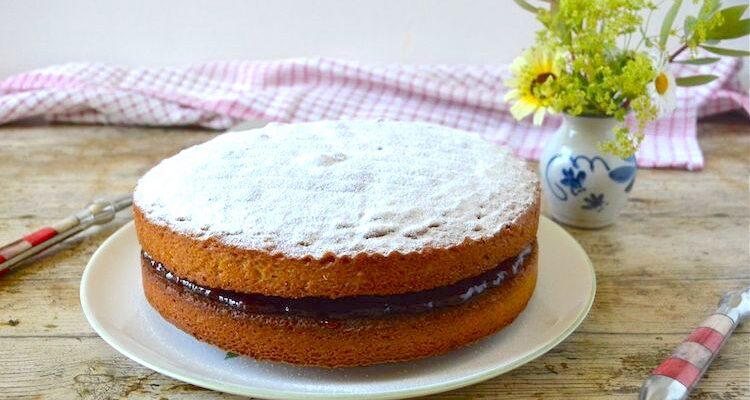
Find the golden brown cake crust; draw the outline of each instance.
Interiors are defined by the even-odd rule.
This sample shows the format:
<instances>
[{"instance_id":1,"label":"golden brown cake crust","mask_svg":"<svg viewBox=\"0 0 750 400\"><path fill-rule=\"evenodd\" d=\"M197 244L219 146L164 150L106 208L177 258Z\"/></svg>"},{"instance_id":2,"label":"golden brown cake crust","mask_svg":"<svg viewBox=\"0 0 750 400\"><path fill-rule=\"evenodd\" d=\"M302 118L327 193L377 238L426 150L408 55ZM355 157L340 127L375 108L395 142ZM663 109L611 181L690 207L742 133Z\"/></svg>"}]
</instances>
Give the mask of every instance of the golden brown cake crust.
<instances>
[{"instance_id":1,"label":"golden brown cake crust","mask_svg":"<svg viewBox=\"0 0 750 400\"><path fill-rule=\"evenodd\" d=\"M149 265L142 264L144 291L149 302L162 316L177 327L201 340L215 345L221 348L258 359L313 366L333 367L356 366L407 360L440 354L468 344L493 333L511 323L526 306L534 290L537 276L537 252L536 247L522 271L500 287L488 291L476 299L465 304L436 311L412 315L403 315L377 319L355 319L329 322L275 315L243 314L176 287L157 275Z\"/></svg>"},{"instance_id":2,"label":"golden brown cake crust","mask_svg":"<svg viewBox=\"0 0 750 400\"><path fill-rule=\"evenodd\" d=\"M361 253L354 257L340 256L330 253L318 259L312 257L292 258L259 250L242 249L226 245L213 238L202 240L175 232L168 227L150 222L138 207L134 205L134 218L138 239L145 251L155 259L169 266L174 273L200 285L237 291L296 298L309 296L336 297L360 295L385 295L418 291L448 285L491 269L504 260L515 256L535 240L540 212L539 190L537 185L534 203L514 221L488 239L480 240L467 239L458 245L446 248L426 248L421 251L404 254L394 252L388 255Z\"/></svg>"}]
</instances>

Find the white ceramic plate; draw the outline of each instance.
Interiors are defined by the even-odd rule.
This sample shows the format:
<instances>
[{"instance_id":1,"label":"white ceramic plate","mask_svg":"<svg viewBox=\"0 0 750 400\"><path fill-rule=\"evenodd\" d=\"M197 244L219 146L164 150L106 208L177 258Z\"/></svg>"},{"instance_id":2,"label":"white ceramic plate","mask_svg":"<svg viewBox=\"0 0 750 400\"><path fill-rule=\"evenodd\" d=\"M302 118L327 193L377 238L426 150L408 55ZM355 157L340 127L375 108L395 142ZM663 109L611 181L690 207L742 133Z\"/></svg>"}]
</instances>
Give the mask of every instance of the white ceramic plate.
<instances>
[{"instance_id":1,"label":"white ceramic plate","mask_svg":"<svg viewBox=\"0 0 750 400\"><path fill-rule=\"evenodd\" d=\"M276 399L334 399L352 398L385 399L412 397L459 388L497 376L532 360L548 351L563 340L583 321L593 302L595 291L595 273L587 254L570 235L549 219L541 218L538 237L539 249L539 272L536 290L527 308L510 327L471 346L440 356L409 362L377 366L330 370L256 361L243 357L225 359L225 351L198 341L169 324L149 306L143 294L140 272L139 249L132 222L119 230L104 242L91 259L83 275L80 292L83 311L94 330L115 349L136 362L170 377L206 388L235 394Z\"/></svg>"}]
</instances>

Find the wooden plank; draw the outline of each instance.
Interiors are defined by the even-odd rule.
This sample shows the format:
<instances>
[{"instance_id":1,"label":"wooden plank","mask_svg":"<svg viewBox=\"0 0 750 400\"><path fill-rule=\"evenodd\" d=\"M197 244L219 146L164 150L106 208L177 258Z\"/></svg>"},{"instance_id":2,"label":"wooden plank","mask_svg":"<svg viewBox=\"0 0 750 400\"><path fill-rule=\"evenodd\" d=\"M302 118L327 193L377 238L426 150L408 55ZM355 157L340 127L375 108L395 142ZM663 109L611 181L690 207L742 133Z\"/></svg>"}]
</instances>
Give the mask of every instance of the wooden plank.
<instances>
[{"instance_id":1,"label":"wooden plank","mask_svg":"<svg viewBox=\"0 0 750 400\"><path fill-rule=\"evenodd\" d=\"M617 335L576 333L562 344L542 357L509 373L482 383L443 394L433 395L433 399L532 399L536 398L585 399L632 399L650 370L661 362L682 339L680 335ZM50 338L43 339L29 338L0 339L0 358L4 360L4 373L0 375L0 398L75 398L92 399L115 398L190 398L201 399L232 398L181 383L144 368L117 353L98 338ZM742 333L733 337L703 381L695 399L714 393L721 393L721 399L737 399L750 397L750 385L747 379L747 370L750 366L750 334Z\"/></svg>"}]
</instances>

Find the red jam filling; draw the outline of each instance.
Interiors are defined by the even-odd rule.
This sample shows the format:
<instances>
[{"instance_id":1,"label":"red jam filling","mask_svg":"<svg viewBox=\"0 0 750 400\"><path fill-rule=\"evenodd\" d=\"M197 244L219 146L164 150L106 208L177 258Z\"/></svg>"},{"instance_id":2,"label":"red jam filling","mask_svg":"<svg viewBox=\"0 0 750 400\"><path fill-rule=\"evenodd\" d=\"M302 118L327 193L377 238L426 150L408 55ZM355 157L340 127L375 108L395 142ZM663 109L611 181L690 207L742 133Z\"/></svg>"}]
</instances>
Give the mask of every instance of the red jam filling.
<instances>
[{"instance_id":1,"label":"red jam filling","mask_svg":"<svg viewBox=\"0 0 750 400\"><path fill-rule=\"evenodd\" d=\"M283 315L313 318L323 320L335 320L357 318L377 318L391 315L423 313L466 303L473 300L488 290L500 286L520 273L532 253L533 245L529 245L519 255L505 260L494 268L479 275L459 281L453 284L426 290L402 294L373 296L367 295L336 298L316 297L290 298L232 291L201 286L174 274L162 263L151 258L145 251L141 253L143 260L152 267L155 273L172 284L217 303L245 313Z\"/></svg>"}]
</instances>

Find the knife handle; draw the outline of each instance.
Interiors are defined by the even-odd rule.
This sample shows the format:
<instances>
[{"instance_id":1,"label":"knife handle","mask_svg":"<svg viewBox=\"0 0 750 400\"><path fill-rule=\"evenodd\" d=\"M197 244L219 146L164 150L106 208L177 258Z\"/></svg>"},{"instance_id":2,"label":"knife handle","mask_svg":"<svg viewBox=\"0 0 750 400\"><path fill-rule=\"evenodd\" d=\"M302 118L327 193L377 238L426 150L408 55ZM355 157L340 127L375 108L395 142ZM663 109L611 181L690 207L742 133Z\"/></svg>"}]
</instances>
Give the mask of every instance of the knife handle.
<instances>
[{"instance_id":1,"label":"knife handle","mask_svg":"<svg viewBox=\"0 0 750 400\"><path fill-rule=\"evenodd\" d=\"M93 225L103 224L112 220L117 212L126 208L132 204L132 197L128 194L112 200L97 199L78 212L49 226L39 229L5 245L0 245L0 277L7 273L23 261L31 257L77 233Z\"/></svg>"},{"instance_id":2,"label":"knife handle","mask_svg":"<svg viewBox=\"0 0 750 400\"><path fill-rule=\"evenodd\" d=\"M12 267L32 255L37 253L64 238L67 232L75 232L80 225L80 222L77 216L72 215L51 225L44 227L25 235L17 240L5 245L0 246L0 276L10 271Z\"/></svg>"},{"instance_id":3,"label":"knife handle","mask_svg":"<svg viewBox=\"0 0 750 400\"><path fill-rule=\"evenodd\" d=\"M737 325L736 321L724 313L716 312L704 320L673 352L671 356L654 369L641 390L640 400L678 400L685 399L703 375L725 342Z\"/></svg>"}]
</instances>

